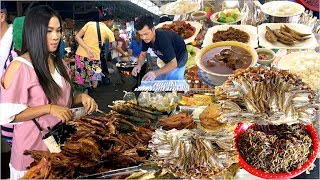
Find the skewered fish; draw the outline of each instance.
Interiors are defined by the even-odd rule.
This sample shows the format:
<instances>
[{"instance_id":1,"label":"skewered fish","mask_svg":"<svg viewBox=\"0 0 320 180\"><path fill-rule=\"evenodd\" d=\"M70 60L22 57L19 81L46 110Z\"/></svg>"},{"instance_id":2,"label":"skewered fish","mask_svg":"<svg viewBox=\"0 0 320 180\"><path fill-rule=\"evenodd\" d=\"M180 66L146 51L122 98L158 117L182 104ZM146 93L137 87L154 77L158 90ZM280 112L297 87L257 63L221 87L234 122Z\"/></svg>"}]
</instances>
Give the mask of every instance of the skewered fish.
<instances>
[{"instance_id":1,"label":"skewered fish","mask_svg":"<svg viewBox=\"0 0 320 180\"><path fill-rule=\"evenodd\" d=\"M135 104L130 103L125 101L115 101L113 106L109 106L111 109L117 112L122 114L129 115L141 118L146 118L152 120L150 121L155 121L158 119L158 115L162 114L161 113L147 109L148 108L141 107Z\"/></svg>"}]
</instances>

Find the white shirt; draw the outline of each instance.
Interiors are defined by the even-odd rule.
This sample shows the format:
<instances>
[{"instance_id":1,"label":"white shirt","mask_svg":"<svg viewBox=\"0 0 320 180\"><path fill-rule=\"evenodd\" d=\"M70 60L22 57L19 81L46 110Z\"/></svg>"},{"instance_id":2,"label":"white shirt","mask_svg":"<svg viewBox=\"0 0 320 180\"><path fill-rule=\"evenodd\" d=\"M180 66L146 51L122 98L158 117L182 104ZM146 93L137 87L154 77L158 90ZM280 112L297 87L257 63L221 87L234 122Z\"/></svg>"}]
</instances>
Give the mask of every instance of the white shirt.
<instances>
[{"instance_id":1,"label":"white shirt","mask_svg":"<svg viewBox=\"0 0 320 180\"><path fill-rule=\"evenodd\" d=\"M122 55L117 49L113 49L111 52L111 55L112 59L117 58L115 57L120 57ZM116 48L118 46L122 47L123 42L119 41L115 40L117 41L113 41L112 43L112 47Z\"/></svg>"},{"instance_id":2,"label":"white shirt","mask_svg":"<svg viewBox=\"0 0 320 180\"><path fill-rule=\"evenodd\" d=\"M4 68L5 62L10 52L10 50L12 42L12 36L13 29L11 24L9 24L9 26L7 30L4 35L0 41L0 76L1 78Z\"/></svg>"},{"instance_id":3,"label":"white shirt","mask_svg":"<svg viewBox=\"0 0 320 180\"><path fill-rule=\"evenodd\" d=\"M148 48L147 53L149 53L151 57L157 57L157 56L152 49L153 48Z\"/></svg>"}]
</instances>

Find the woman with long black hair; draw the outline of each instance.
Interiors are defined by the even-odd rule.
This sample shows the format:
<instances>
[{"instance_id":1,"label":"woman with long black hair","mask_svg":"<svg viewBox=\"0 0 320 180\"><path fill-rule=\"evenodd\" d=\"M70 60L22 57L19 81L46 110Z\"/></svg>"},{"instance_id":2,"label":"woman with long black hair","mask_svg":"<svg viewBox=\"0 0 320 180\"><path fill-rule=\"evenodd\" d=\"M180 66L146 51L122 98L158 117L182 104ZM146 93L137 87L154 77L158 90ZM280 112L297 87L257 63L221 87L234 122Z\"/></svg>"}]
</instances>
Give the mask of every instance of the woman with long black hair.
<instances>
[{"instance_id":1,"label":"woman with long black hair","mask_svg":"<svg viewBox=\"0 0 320 180\"><path fill-rule=\"evenodd\" d=\"M88 113L94 112L97 108L97 104L91 97L86 94L79 94L73 97L72 94L71 82L68 71L59 54L59 43L61 38L62 26L60 16L52 9L48 6L38 6L31 9L26 16L24 25L22 47L22 55L14 59L3 76L1 81L0 118L0 124L14 123L14 130L10 163L10 179L16 179L21 178L30 164L34 160L29 156L22 155L25 150L48 150L42 139L42 134L36 126L34 120L38 123L45 132L61 121L65 122L73 118L69 108L73 105L83 105Z\"/></svg>"}]
</instances>

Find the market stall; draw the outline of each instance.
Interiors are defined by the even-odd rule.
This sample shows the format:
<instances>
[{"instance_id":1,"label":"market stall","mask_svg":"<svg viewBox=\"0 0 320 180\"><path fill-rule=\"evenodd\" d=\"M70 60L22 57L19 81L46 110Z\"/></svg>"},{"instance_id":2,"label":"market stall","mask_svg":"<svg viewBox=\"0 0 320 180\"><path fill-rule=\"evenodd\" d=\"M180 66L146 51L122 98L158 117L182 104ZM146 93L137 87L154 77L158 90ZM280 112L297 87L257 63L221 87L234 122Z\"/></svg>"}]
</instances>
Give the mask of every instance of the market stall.
<instances>
[{"instance_id":1,"label":"market stall","mask_svg":"<svg viewBox=\"0 0 320 180\"><path fill-rule=\"evenodd\" d=\"M216 3L178 1L169 3L159 9L165 14L175 15L178 20L161 23L156 27L173 31L181 35L187 44L188 60L186 65L185 80L142 81L140 86L135 89L138 97L132 92L126 93L123 100L119 100L108 106L113 110L109 113L101 112L96 116L79 116L66 124L72 130L60 145L61 152L53 153L27 150L24 154L33 156L34 160L24 178L28 179L57 178L118 178L139 179L168 178L199 179L210 178L239 179L258 178L281 179L298 177L305 178L305 172L310 173L314 179L319 178L315 172L314 163L319 156L320 76L320 53L316 51L320 43L319 35L320 21L304 11L304 7L299 4L287 1L257 4L252 1L244 1L243 5L230 8L224 4ZM119 70L130 72L137 63L129 62L117 63ZM157 63L160 68L165 64L159 58Z\"/></svg>"}]
</instances>

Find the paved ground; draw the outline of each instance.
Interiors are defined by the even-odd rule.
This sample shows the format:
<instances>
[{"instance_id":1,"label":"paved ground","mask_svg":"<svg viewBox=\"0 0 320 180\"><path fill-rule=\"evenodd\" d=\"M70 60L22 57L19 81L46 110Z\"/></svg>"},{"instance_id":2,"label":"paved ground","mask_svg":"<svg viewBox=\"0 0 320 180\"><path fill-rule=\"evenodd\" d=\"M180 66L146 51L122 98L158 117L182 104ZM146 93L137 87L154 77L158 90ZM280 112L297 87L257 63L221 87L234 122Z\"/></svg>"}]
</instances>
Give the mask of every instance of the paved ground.
<instances>
[{"instance_id":1,"label":"paved ground","mask_svg":"<svg viewBox=\"0 0 320 180\"><path fill-rule=\"evenodd\" d=\"M124 76L124 79L125 83L123 84L116 84L114 83L119 81L112 76L110 77L112 82L110 85L102 85L90 92L89 95L95 99L99 106L99 109L105 112L107 112L111 109L107 106L112 104L112 101L119 100L123 99L124 93L123 91L132 91L132 89L135 85L136 81L134 80L132 76Z\"/></svg>"}]
</instances>

